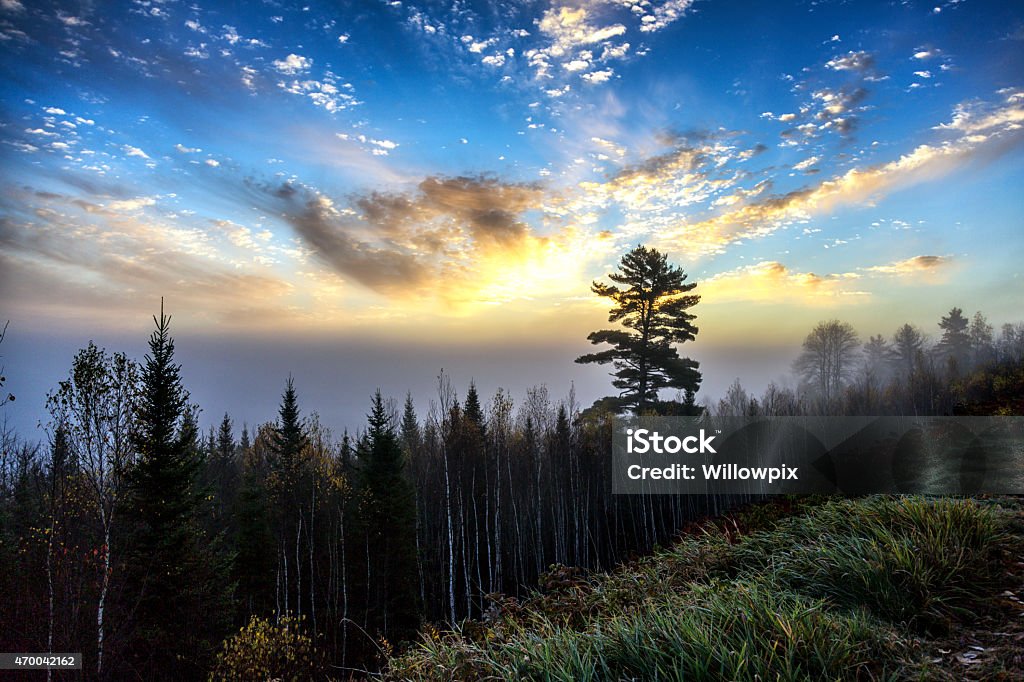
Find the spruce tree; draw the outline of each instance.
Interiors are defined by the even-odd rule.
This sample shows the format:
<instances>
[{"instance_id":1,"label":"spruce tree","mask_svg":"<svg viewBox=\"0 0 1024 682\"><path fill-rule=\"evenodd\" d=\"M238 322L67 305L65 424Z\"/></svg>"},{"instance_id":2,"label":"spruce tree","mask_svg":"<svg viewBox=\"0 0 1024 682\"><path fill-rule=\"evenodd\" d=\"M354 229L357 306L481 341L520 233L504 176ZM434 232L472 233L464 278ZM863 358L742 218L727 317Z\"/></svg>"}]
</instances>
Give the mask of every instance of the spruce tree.
<instances>
[{"instance_id":1,"label":"spruce tree","mask_svg":"<svg viewBox=\"0 0 1024 682\"><path fill-rule=\"evenodd\" d=\"M306 444L306 439L301 423L297 397L292 377L289 376L279 410L279 419L273 433L272 442L276 457L275 468L284 480L286 487L290 487L295 485L298 473L302 451Z\"/></svg>"},{"instance_id":2,"label":"spruce tree","mask_svg":"<svg viewBox=\"0 0 1024 682\"><path fill-rule=\"evenodd\" d=\"M626 329L611 329L592 332L587 338L593 344L609 343L613 348L577 357L576 363L613 364L613 385L620 390L619 396L605 398L597 403L615 411L630 410L637 414L652 410L664 411L665 406L658 398L659 391L664 388L697 391L701 380L697 361L680 357L674 345L693 340L698 330L692 323L696 316L686 311L699 302L699 296L687 293L694 289L696 283L685 283L686 275L681 268L669 265L665 254L638 245L621 259L618 272L607 275L616 285L592 282L592 291L600 296L609 298L615 303L609 314L609 322L621 322Z\"/></svg>"},{"instance_id":3,"label":"spruce tree","mask_svg":"<svg viewBox=\"0 0 1024 682\"><path fill-rule=\"evenodd\" d=\"M135 441L138 459L131 473L132 498L137 526L134 548L132 584L135 601L136 640L130 648L133 667L146 672L150 679L188 679L200 673L212 657L212 648L224 634L227 599L222 558L202 531L199 517L202 492L196 481L203 462L195 418L188 405L188 394L181 384L180 367L174 361L174 342L169 333L170 317L165 315L161 303L161 313L149 341L150 353L146 356L141 377L142 388Z\"/></svg>"},{"instance_id":4,"label":"spruce tree","mask_svg":"<svg viewBox=\"0 0 1024 682\"><path fill-rule=\"evenodd\" d=\"M240 488L233 505L236 531L234 537L234 558L231 575L237 585L239 617L243 619L251 615L269 615L274 608L274 539L271 533L271 520L268 507L268 491L265 481L266 473L251 446L242 451L242 474ZM243 440L248 440L247 426L243 431Z\"/></svg>"},{"instance_id":5,"label":"spruce tree","mask_svg":"<svg viewBox=\"0 0 1024 682\"><path fill-rule=\"evenodd\" d=\"M914 371L918 355L924 348L924 335L913 325L906 323L897 329L893 337L893 362L899 379L907 379Z\"/></svg>"},{"instance_id":6,"label":"spruce tree","mask_svg":"<svg viewBox=\"0 0 1024 682\"><path fill-rule=\"evenodd\" d=\"M477 390L473 381L471 381L463 407L464 417L479 430L481 437L484 433L484 418Z\"/></svg>"},{"instance_id":7,"label":"spruce tree","mask_svg":"<svg viewBox=\"0 0 1024 682\"><path fill-rule=\"evenodd\" d=\"M235 447L233 439L232 426L231 419L226 411L218 431L216 450L218 456L222 461L227 462L233 460Z\"/></svg>"},{"instance_id":8,"label":"spruce tree","mask_svg":"<svg viewBox=\"0 0 1024 682\"><path fill-rule=\"evenodd\" d=\"M964 315L961 308L953 307L947 316L943 316L938 325L943 331L942 337L935 350L940 358L947 361L951 360L955 363L953 367L957 369L963 368L970 355L971 349L971 339L968 329L970 322Z\"/></svg>"},{"instance_id":9,"label":"spruce tree","mask_svg":"<svg viewBox=\"0 0 1024 682\"><path fill-rule=\"evenodd\" d=\"M370 611L379 615L377 623L367 623L391 641L400 641L414 636L419 623L415 534L415 514L414 491L405 471L405 460L397 434L378 389L373 399L371 411L368 417L368 429L359 446L359 482L363 501L360 507L361 520L367 535L368 546L375 549L371 558L372 582L367 586Z\"/></svg>"},{"instance_id":10,"label":"spruce tree","mask_svg":"<svg viewBox=\"0 0 1024 682\"><path fill-rule=\"evenodd\" d=\"M405 449L407 457L418 448L421 438L421 431L418 422L412 397L411 392L406 395L400 432L402 444Z\"/></svg>"}]
</instances>

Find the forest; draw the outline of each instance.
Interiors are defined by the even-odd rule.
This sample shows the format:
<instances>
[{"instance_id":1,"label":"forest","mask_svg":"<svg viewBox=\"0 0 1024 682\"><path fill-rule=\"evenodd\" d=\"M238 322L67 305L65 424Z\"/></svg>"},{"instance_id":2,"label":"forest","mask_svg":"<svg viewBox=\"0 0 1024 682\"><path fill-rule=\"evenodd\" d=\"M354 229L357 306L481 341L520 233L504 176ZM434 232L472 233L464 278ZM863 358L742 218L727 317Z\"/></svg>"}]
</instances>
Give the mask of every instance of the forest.
<instances>
[{"instance_id":1,"label":"forest","mask_svg":"<svg viewBox=\"0 0 1024 682\"><path fill-rule=\"evenodd\" d=\"M349 679L373 674L427 629L487 616L504 598L521 596L565 570L603 570L666 546L686 524L752 503L749 498L611 495L611 416L622 411L671 415L748 415L1021 414L1024 391L1024 324L1005 324L997 334L980 311L970 318L955 306L936 323L937 338L908 323L863 341L851 324L825 319L808 332L794 366L792 386L770 385L756 396L736 381L720 401L697 401L700 378L696 363L678 356L674 346L694 338L692 285L656 251L636 250L611 280L630 289L594 283L594 292L615 302L609 319L627 328L593 333L590 342L612 344L612 350L583 356L577 361L613 364L619 394L582 407L571 389L557 397L543 384L515 397L504 391L481 397L473 384L457 388L443 371L428 406L375 393L367 399L367 424L353 433L330 433L290 377L285 380L276 417L254 426L236 423L228 412L206 431L198 426L213 407L193 404L181 378L169 316L161 309L142 361L89 344L72 358L68 375L47 396L46 442L32 442L4 428L0 439L0 651L82 651L84 664L74 679L246 679L247 672L266 665L310 677ZM645 300L625 295L637 286L636 268L660 272L662 288Z\"/></svg>"}]
</instances>

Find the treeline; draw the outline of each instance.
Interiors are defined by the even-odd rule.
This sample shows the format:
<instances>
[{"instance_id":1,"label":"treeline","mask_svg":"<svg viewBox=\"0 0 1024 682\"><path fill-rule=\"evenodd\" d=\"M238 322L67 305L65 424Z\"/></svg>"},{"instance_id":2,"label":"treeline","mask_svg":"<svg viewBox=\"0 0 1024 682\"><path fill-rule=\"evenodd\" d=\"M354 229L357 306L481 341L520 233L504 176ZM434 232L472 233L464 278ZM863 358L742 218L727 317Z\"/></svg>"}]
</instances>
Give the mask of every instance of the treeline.
<instances>
[{"instance_id":1,"label":"treeline","mask_svg":"<svg viewBox=\"0 0 1024 682\"><path fill-rule=\"evenodd\" d=\"M75 355L68 377L48 395L48 443L31 444L4 430L0 451L0 651L83 651L83 679L196 679L252 676L254 660L287 658L276 667L345 678L375 667L427 622L453 622L485 614L494 593L517 595L540 579L556 585L563 573L552 565L605 568L664 543L690 520L744 503L745 499L611 495L611 419L600 405L580 411L572 392L559 401L539 386L517 402L503 390L484 400L471 383L462 396L442 372L434 398L419 410L408 395L402 404L373 395L364 430L335 436L301 403L298 388L287 379L276 419L250 430L224 414L217 427L201 433L198 410L182 385L167 317L160 315L143 362L90 345ZM798 381L792 388L770 385L760 397L749 396L738 381L716 405L696 406L692 390L647 408L661 413L739 415L1020 413L1024 384L1024 325L1005 325L997 337L979 312L970 322L955 308L938 323L942 335L933 344L919 328L902 324L890 338L876 334L863 344L851 325L835 320L819 323L808 335L794 368Z\"/></svg>"},{"instance_id":2,"label":"treeline","mask_svg":"<svg viewBox=\"0 0 1024 682\"><path fill-rule=\"evenodd\" d=\"M426 621L451 622L484 613L491 593L518 594L556 564L602 568L667 541L688 520L745 502L737 498L612 496L609 414L580 412L572 395L554 401L543 387L531 390L519 405L503 390L484 402L471 384L461 397L442 372L436 396L421 414L408 396L401 407L377 394L369 402L367 428L335 438L311 411L304 414L295 385L287 380L276 420L249 430L225 414L218 427L201 434L196 407L182 385L167 317L160 315L143 363L89 345L75 356L68 378L48 395L48 443L32 444L3 432L0 474L0 649L7 651L83 651L83 679L197 679L238 674L257 649L301 635L308 647L282 646L281 656L304 650L302 666L341 678L375 667ZM221 642L244 626L243 633L225 647ZM677 408L696 410L691 397Z\"/></svg>"},{"instance_id":3,"label":"treeline","mask_svg":"<svg viewBox=\"0 0 1024 682\"><path fill-rule=\"evenodd\" d=\"M941 333L936 340L920 328L909 323L899 326L891 336L872 334L864 344L851 324L834 319L818 323L807 335L793 368L796 381L787 387L771 382L759 397L748 392L737 379L718 402L705 404L705 411L720 416L885 415L1021 414L1020 398L1024 392L1024 323L1003 324L998 337L981 311L968 320L960 308L954 308L936 324Z\"/></svg>"}]
</instances>

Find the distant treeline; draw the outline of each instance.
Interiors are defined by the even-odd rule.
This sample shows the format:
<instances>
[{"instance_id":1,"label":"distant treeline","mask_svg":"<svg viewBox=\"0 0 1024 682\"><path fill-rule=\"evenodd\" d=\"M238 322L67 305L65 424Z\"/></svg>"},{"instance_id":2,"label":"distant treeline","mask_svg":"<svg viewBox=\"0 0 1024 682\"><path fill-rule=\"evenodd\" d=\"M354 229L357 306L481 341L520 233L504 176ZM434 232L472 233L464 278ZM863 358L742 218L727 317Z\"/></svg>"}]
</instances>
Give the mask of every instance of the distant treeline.
<instances>
[{"instance_id":1,"label":"distant treeline","mask_svg":"<svg viewBox=\"0 0 1024 682\"><path fill-rule=\"evenodd\" d=\"M375 666L426 622L450 622L485 614L492 593L521 594L556 564L594 568L609 566L666 542L689 521L747 501L736 498L611 495L611 415L597 407L581 411L572 394L556 400L541 386L517 402L503 390L483 401L471 383L461 396L442 372L434 399L418 411L410 396L401 404L376 395L368 402L368 425L357 434L330 434L289 378L276 420L250 430L225 416L204 435L174 363L168 320L161 315L143 363L90 346L76 354L69 377L49 394L48 444L33 444L4 431L0 455L0 651L83 651L83 679L196 679L254 669L254 656L292 656L295 669L316 670L340 678ZM657 410L677 414L874 414L1019 413L1024 386L1024 325L1005 325L997 339L981 315L968 324L956 308L940 322L943 337L933 345L912 325L901 326L892 339L872 336L863 347L851 326L832 320L817 325L804 343L794 388L770 387L753 398L737 382L718 403L701 408L691 395L657 403Z\"/></svg>"},{"instance_id":2,"label":"distant treeline","mask_svg":"<svg viewBox=\"0 0 1024 682\"><path fill-rule=\"evenodd\" d=\"M1020 392L1014 403L1013 392L1024 390L1020 364L1024 354L1024 323L1003 324L998 337L981 311L968 320L960 308L954 308L938 321L940 336L934 342L926 332L909 323L899 326L891 336L873 335L864 344L851 324L834 319L818 323L804 339L801 353L793 365L795 385L783 387L771 382L759 397L746 391L737 378L720 401L705 404L705 410L720 416L787 415L904 415L1021 414Z\"/></svg>"}]
</instances>

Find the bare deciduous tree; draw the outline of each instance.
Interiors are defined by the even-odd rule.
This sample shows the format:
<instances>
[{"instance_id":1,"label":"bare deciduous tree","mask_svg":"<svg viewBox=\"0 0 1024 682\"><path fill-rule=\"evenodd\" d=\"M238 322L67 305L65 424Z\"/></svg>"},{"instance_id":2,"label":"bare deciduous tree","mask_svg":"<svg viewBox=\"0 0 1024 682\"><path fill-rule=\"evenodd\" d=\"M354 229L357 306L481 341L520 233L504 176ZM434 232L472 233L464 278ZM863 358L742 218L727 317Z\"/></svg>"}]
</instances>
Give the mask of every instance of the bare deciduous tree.
<instances>
[{"instance_id":1,"label":"bare deciduous tree","mask_svg":"<svg viewBox=\"0 0 1024 682\"><path fill-rule=\"evenodd\" d=\"M850 323L833 320L819 322L803 341L803 350L795 364L795 369L807 385L817 396L823 409L827 411L833 409L845 383L850 377L855 367L856 351L860 345L859 337Z\"/></svg>"}]
</instances>

